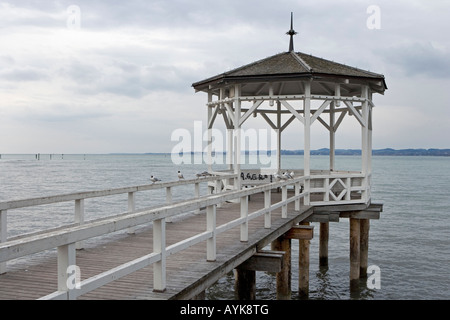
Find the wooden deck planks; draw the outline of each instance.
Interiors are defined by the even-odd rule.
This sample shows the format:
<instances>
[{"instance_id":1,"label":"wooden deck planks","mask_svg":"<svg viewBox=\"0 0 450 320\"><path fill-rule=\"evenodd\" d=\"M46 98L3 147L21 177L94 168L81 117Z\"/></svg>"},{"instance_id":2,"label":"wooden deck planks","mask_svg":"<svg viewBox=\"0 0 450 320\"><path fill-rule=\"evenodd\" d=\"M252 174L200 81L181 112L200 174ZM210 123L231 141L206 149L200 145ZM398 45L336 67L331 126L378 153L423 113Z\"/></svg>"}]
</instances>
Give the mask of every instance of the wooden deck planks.
<instances>
[{"instance_id":1,"label":"wooden deck planks","mask_svg":"<svg viewBox=\"0 0 450 320\"><path fill-rule=\"evenodd\" d=\"M264 215L249 222L249 241L245 243L239 241L240 233L239 226L217 236L217 260L213 262L206 262L206 241L178 253L172 255L167 258L167 290L163 293L153 293L153 275L152 266L149 266L84 295L78 299L110 300L141 299L169 299L190 298L219 279L279 235L284 234L283 230L305 218L313 211L305 207L303 217L293 211L293 202L289 206L288 219L281 219L281 208L272 212L272 229L264 229ZM99 245L94 245L92 241L87 242L85 249L77 251L76 263L80 267L82 280L83 280L152 252L152 226L137 228L136 234L129 235L125 232L112 236L107 240L98 241ZM18 263L6 274L0 276L0 299L36 299L53 292L57 289L56 264L56 253L52 252L43 257L35 257L31 266ZM166 224L167 246L207 230L205 212L197 214L192 213ZM217 226L240 217L240 205L233 203L225 203L217 209ZM249 214L264 207L264 194L251 195L249 202ZM281 193L272 192L272 204L281 199Z\"/></svg>"}]
</instances>

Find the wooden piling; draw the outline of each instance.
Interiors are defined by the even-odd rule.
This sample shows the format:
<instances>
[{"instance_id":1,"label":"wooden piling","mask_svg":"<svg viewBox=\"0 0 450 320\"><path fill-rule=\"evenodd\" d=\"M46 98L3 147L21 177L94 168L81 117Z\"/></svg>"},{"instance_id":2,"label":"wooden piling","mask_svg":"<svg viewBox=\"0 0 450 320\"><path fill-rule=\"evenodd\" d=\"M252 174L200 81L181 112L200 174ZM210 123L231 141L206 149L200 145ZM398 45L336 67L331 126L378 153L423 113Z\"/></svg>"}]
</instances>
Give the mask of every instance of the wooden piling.
<instances>
[{"instance_id":1,"label":"wooden piling","mask_svg":"<svg viewBox=\"0 0 450 320\"><path fill-rule=\"evenodd\" d=\"M370 225L370 219L361 219L360 222L360 274L360 278L367 278L368 258L369 233Z\"/></svg>"},{"instance_id":2,"label":"wooden piling","mask_svg":"<svg viewBox=\"0 0 450 320\"><path fill-rule=\"evenodd\" d=\"M320 231L319 252L319 266L323 267L327 267L328 265L328 252L329 232L329 223L327 222L323 222L325 223L320 223Z\"/></svg>"},{"instance_id":3,"label":"wooden piling","mask_svg":"<svg viewBox=\"0 0 450 320\"><path fill-rule=\"evenodd\" d=\"M277 293L276 291L277 300L291 300L291 239L282 236L277 239L271 243L271 249L277 251L283 251L285 252L283 260L283 267L281 271L277 273L276 277Z\"/></svg>"},{"instance_id":4,"label":"wooden piling","mask_svg":"<svg viewBox=\"0 0 450 320\"><path fill-rule=\"evenodd\" d=\"M249 270L238 268L234 269L235 279L235 292L238 300L255 300L256 296L256 272L253 270Z\"/></svg>"},{"instance_id":5,"label":"wooden piling","mask_svg":"<svg viewBox=\"0 0 450 320\"><path fill-rule=\"evenodd\" d=\"M299 242L299 298L309 298L309 259L310 239L300 239ZM308 226L310 222L303 222L300 224Z\"/></svg>"},{"instance_id":6,"label":"wooden piling","mask_svg":"<svg viewBox=\"0 0 450 320\"><path fill-rule=\"evenodd\" d=\"M360 220L358 219L350 218L350 291L354 291L358 290L359 285L360 267Z\"/></svg>"}]
</instances>

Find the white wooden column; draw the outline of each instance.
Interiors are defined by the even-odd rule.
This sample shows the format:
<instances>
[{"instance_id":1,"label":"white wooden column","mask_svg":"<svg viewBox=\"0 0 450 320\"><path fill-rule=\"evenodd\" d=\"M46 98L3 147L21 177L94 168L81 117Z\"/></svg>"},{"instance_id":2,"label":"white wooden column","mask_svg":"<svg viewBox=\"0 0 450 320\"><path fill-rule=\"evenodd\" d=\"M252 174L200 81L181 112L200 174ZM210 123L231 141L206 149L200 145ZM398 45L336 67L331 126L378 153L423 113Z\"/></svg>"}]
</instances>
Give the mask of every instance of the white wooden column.
<instances>
[{"instance_id":1,"label":"white wooden column","mask_svg":"<svg viewBox=\"0 0 450 320\"><path fill-rule=\"evenodd\" d=\"M336 121L335 116L335 108L340 105L340 101L333 101L330 105L330 121L329 125L330 127L329 131L330 135L330 170L334 171L335 169L336 171L335 164L335 148L336 144L335 137L336 130L335 129L335 125ZM335 97L340 97L340 84L336 84L335 87Z\"/></svg>"},{"instance_id":2,"label":"white wooden column","mask_svg":"<svg viewBox=\"0 0 450 320\"><path fill-rule=\"evenodd\" d=\"M212 172L212 124L211 120L213 115L213 108L212 106L208 106L207 113L207 140L208 138L207 145L207 162L208 172ZM212 92L208 92L208 103L212 102ZM211 126L209 125L211 122Z\"/></svg>"},{"instance_id":3,"label":"white wooden column","mask_svg":"<svg viewBox=\"0 0 450 320\"><path fill-rule=\"evenodd\" d=\"M245 222L240 225L240 241L245 242L249 241L248 240L248 196L245 196L240 198L240 202L241 218L245 218Z\"/></svg>"},{"instance_id":4,"label":"white wooden column","mask_svg":"<svg viewBox=\"0 0 450 320\"><path fill-rule=\"evenodd\" d=\"M70 244L64 245L57 248L57 259L58 287L58 291L67 292L67 299L70 300L75 299L74 291L76 288L73 283L69 283L69 274L70 268L76 269L76 247L74 243Z\"/></svg>"},{"instance_id":5,"label":"white wooden column","mask_svg":"<svg viewBox=\"0 0 450 320\"><path fill-rule=\"evenodd\" d=\"M80 224L80 225L84 223L85 216L84 203L84 199L77 199L79 200L75 200L75 223ZM76 249L80 250L84 248L84 244L83 241L80 241L76 243Z\"/></svg>"},{"instance_id":6,"label":"white wooden column","mask_svg":"<svg viewBox=\"0 0 450 320\"><path fill-rule=\"evenodd\" d=\"M306 80L305 85L304 113L305 124L304 125L304 175L309 177L310 173L310 166L311 130L311 82ZM305 183L305 191L310 192L310 180L306 178ZM310 202L310 197L309 193L304 197L304 204L309 206Z\"/></svg>"},{"instance_id":7,"label":"white wooden column","mask_svg":"<svg viewBox=\"0 0 450 320\"><path fill-rule=\"evenodd\" d=\"M212 233L212 237L207 240L207 261L211 262L216 261L216 205L211 205L206 208L207 216L207 231L213 232Z\"/></svg>"},{"instance_id":8,"label":"white wooden column","mask_svg":"<svg viewBox=\"0 0 450 320\"><path fill-rule=\"evenodd\" d=\"M0 210L0 243L6 242L7 240L7 210ZM7 272L7 263L5 262L0 262L0 274L3 274Z\"/></svg>"},{"instance_id":9,"label":"white wooden column","mask_svg":"<svg viewBox=\"0 0 450 320\"><path fill-rule=\"evenodd\" d=\"M235 179L235 189L240 191L241 187L241 180L240 176L241 172L241 127L240 123L241 113L241 103L240 99L241 89L240 85L235 85L234 90L234 108L235 106L234 114L235 118L234 125L234 142L235 158L235 162L234 173L239 176Z\"/></svg>"},{"instance_id":10,"label":"white wooden column","mask_svg":"<svg viewBox=\"0 0 450 320\"><path fill-rule=\"evenodd\" d=\"M277 137L277 171L280 175L281 173L281 136L282 132L281 127L281 105L280 101L277 101L277 131L276 129Z\"/></svg>"},{"instance_id":11,"label":"white wooden column","mask_svg":"<svg viewBox=\"0 0 450 320\"><path fill-rule=\"evenodd\" d=\"M361 150L362 148L362 173L364 177L363 180L363 189L362 200L368 202L368 194L367 190L368 186L368 178L369 170L368 166L369 160L369 133L368 126L369 114L368 91L368 86L361 86L361 97L366 100L362 104L362 115L363 123L361 129L362 145Z\"/></svg>"},{"instance_id":12,"label":"white wooden column","mask_svg":"<svg viewBox=\"0 0 450 320\"><path fill-rule=\"evenodd\" d=\"M154 282L154 292L161 292L165 291L166 287L166 230L165 219L161 219L153 221L153 252L161 254L161 260L153 264Z\"/></svg>"},{"instance_id":13,"label":"white wooden column","mask_svg":"<svg viewBox=\"0 0 450 320\"><path fill-rule=\"evenodd\" d=\"M128 195L128 213L135 211L135 192L129 192ZM136 227L129 227L127 231L128 234L135 234Z\"/></svg>"}]
</instances>

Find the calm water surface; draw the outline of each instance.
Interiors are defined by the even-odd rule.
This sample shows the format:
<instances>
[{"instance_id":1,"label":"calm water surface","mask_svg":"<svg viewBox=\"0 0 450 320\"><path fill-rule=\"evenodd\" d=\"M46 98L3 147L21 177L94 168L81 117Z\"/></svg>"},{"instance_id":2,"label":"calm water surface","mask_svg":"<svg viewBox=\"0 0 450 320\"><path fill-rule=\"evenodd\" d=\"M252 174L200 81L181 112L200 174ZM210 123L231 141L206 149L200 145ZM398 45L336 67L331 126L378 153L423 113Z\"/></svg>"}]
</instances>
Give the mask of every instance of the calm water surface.
<instances>
[{"instance_id":1,"label":"calm water surface","mask_svg":"<svg viewBox=\"0 0 450 320\"><path fill-rule=\"evenodd\" d=\"M311 241L310 258L310 299L377 299L381 300L402 299L450 299L450 235L449 231L450 221L450 158L440 157L391 157L375 156L373 160L373 202L380 202L385 205L380 220L373 220L370 227L369 264L379 266L381 273L381 289L368 289L363 280L359 294L351 295L349 291L349 226L347 218L337 223L330 223L329 268L321 269L318 265L318 224L313 223L316 227L315 238ZM5 201L59 194L148 184L150 175L155 175L165 181L177 180L176 172L180 169L188 179L197 173L206 169L205 165L187 165L175 166L167 155L63 155L41 155L41 160L37 161L34 155L2 155L0 162L0 201ZM12 210L8 213L8 235L12 236L73 222L73 203ZM113 208L114 213L126 212L127 208L127 194L99 199L90 199L85 202L86 219L92 219L112 214L104 208ZM234 299L234 275L230 273L207 291L207 299ZM257 299L275 299L275 279L272 274L257 272ZM137 206L143 207L163 203L166 194L161 190L150 194L137 194ZM337 158L337 170L360 170L361 157L343 156ZM297 298L298 277L297 272L298 246L294 239L292 256L293 276L292 283L293 299ZM283 156L282 161L283 168L303 168L302 156ZM325 156L316 156L312 158L312 169L326 169L329 158ZM182 199L193 192L192 188L175 190L174 200Z\"/></svg>"}]
</instances>

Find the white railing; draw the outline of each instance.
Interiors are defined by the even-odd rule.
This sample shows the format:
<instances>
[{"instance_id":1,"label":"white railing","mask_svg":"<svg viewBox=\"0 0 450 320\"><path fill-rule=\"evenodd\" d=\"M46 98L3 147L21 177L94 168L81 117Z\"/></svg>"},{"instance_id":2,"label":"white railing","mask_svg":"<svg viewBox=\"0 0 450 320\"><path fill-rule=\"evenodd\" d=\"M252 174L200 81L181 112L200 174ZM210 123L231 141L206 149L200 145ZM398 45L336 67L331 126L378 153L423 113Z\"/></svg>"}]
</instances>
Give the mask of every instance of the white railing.
<instances>
[{"instance_id":1,"label":"white railing","mask_svg":"<svg viewBox=\"0 0 450 320\"><path fill-rule=\"evenodd\" d=\"M349 171L311 170L309 177L304 175L304 170L280 170L280 176L285 172L292 173L294 177L298 177L303 176L305 183L302 185L308 193L308 204L321 206L328 205L367 203L370 198L371 178L370 174L366 177L361 172ZM274 173L267 170L253 169L242 170L240 177L242 186L256 186L279 181L280 180L275 178Z\"/></svg>"},{"instance_id":2,"label":"white railing","mask_svg":"<svg viewBox=\"0 0 450 320\"><path fill-rule=\"evenodd\" d=\"M173 204L173 189L177 187L189 185L194 185L194 198L198 198L201 196L200 191L200 184L204 183L208 183L208 194L215 192L219 192L225 186L235 179L238 176L231 174L223 176L217 175L201 177L197 179L191 179L169 182L159 182L151 184L138 186L74 193L44 197L3 202L0 202L0 243L20 238L20 235L12 238L8 238L7 217L13 209L17 209L52 204L57 204L74 201L74 223L65 227L70 227L83 224L85 223L85 200L92 198L106 197L123 194L128 195L128 212L132 212L136 210L136 193L145 191L165 189L166 193L165 204ZM0 262L0 274L6 273L6 263ZM83 243L79 241L76 245L77 249L83 248ZM46 232L55 231L62 227L58 227L53 229L47 229ZM135 229L130 227L127 233L134 233ZM35 234L27 234L30 236Z\"/></svg>"},{"instance_id":3,"label":"white railing","mask_svg":"<svg viewBox=\"0 0 450 320\"><path fill-rule=\"evenodd\" d=\"M116 216L66 227L50 232L38 233L10 240L0 244L0 263L50 249L57 248L58 274L58 290L40 299L73 299L84 294L149 265L153 265L153 286L155 291L164 291L166 287L166 261L167 257L201 242L206 241L206 259L213 262L216 258L216 235L226 232L232 228L240 226L240 241L248 241L248 221L264 215L264 228L271 228L271 212L281 207L282 218L287 218L287 204L295 202L295 210L300 210L300 199L309 194L301 191L301 186L305 181L304 176L290 180L272 183L261 186L208 195L193 199L149 209L135 210ZM69 272L76 264L76 243L95 237L130 228L153 222L153 252L80 282L75 286L68 285ZM206 231L169 246L166 245L166 220L179 214L200 209L206 207ZM239 200L241 216L220 226L216 226L216 207L224 202ZM78 201L90 196L109 195L113 192L120 192L111 190L88 193L55 197L50 201L43 198L26 201L20 205L35 205L31 203L53 203L52 201ZM258 193L264 193L264 208L250 213L248 207L249 196ZM271 191L278 188L282 189L282 200L276 203L271 204ZM19 202L0 203L3 212L14 207L20 207ZM124 188L121 192L139 192L138 186L130 189ZM295 191L292 196L288 197L287 187L293 187ZM223 176L214 178L226 179L235 178L232 176ZM174 187L169 183L159 187Z\"/></svg>"}]
</instances>

